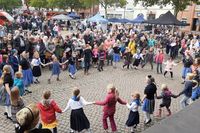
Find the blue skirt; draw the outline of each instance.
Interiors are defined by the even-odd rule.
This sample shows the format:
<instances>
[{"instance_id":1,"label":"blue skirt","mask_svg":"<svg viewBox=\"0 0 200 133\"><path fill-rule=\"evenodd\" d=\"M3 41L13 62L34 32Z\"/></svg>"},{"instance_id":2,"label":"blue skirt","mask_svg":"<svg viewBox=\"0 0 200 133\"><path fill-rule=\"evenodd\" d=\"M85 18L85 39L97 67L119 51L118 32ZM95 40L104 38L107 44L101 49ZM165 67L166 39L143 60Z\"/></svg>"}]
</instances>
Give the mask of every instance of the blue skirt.
<instances>
[{"instance_id":1,"label":"blue skirt","mask_svg":"<svg viewBox=\"0 0 200 133\"><path fill-rule=\"evenodd\" d=\"M183 67L182 72L182 78L184 78L185 79L187 75L187 73L191 73L192 71L192 69L191 68Z\"/></svg>"},{"instance_id":2,"label":"blue skirt","mask_svg":"<svg viewBox=\"0 0 200 133\"><path fill-rule=\"evenodd\" d=\"M60 67L59 63L53 63L52 68L52 75L59 75L60 73Z\"/></svg>"},{"instance_id":3,"label":"blue skirt","mask_svg":"<svg viewBox=\"0 0 200 133\"><path fill-rule=\"evenodd\" d=\"M155 100L150 100L146 98L144 99L146 100L144 100L142 109L143 111L148 113L153 114L155 106Z\"/></svg>"},{"instance_id":4,"label":"blue skirt","mask_svg":"<svg viewBox=\"0 0 200 133\"><path fill-rule=\"evenodd\" d=\"M114 52L113 57L113 62L119 62L120 60L120 54L115 54Z\"/></svg>"},{"instance_id":5,"label":"blue skirt","mask_svg":"<svg viewBox=\"0 0 200 133\"><path fill-rule=\"evenodd\" d=\"M26 69L28 70L22 70L23 76L23 82L24 86L30 86L31 83L32 85L33 81L33 77L32 70L30 69Z\"/></svg>"},{"instance_id":6,"label":"blue skirt","mask_svg":"<svg viewBox=\"0 0 200 133\"><path fill-rule=\"evenodd\" d=\"M69 64L69 69L68 70L70 74L74 75L76 72L76 68L75 64L73 65Z\"/></svg>"}]
</instances>

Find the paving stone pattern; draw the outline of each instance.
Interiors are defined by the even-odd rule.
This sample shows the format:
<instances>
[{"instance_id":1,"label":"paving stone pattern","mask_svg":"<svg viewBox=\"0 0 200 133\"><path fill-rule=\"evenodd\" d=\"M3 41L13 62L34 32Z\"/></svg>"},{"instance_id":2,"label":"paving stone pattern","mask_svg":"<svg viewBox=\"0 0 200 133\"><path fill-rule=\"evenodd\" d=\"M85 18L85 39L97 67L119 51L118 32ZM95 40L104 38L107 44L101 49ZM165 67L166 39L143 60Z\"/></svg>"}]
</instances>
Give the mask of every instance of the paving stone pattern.
<instances>
[{"instance_id":1,"label":"paving stone pattern","mask_svg":"<svg viewBox=\"0 0 200 133\"><path fill-rule=\"evenodd\" d=\"M36 85L32 85L30 89L34 92L23 97L26 105L33 102L37 102L41 100L42 94L44 90L51 90L52 94L52 98L55 99L59 106L64 109L68 101L72 95L72 89L76 86L80 88L81 94L86 100L90 101L103 100L106 95L106 87L109 83L113 83L119 91L121 98L127 100L129 103L131 99L131 93L138 91L143 98L143 92L146 85L145 80L145 75L151 74L156 78L156 82L160 87L162 83L168 84L170 89L176 94L182 90L183 86L181 83L181 71L182 65L180 64L174 68L174 79L172 80L168 74L166 79L162 74L156 74L156 70L151 71L149 64L143 69L136 70L132 69L128 70L126 69L122 69L122 64L118 64L118 68L114 70L111 66L105 67L103 72L99 72L94 68L90 69L90 74L87 76L84 75L82 70L77 71L77 79L73 80L69 77L67 71L62 72L60 76L61 81L56 81L56 77L53 78L51 84L47 84L47 79L51 73L48 69L43 70L42 76L40 78L41 83ZM102 120L102 106L90 105L83 108L91 124L91 129L93 133L103 133ZM117 107L115 117L119 133L126 133L130 132L125 125L129 112L126 106L121 105L117 103ZM5 108L1 106L0 109L0 133L13 133L13 124L8 120L7 120L3 114ZM70 128L69 121L70 111L65 113L58 116L59 123L58 130L59 133L68 133ZM174 113L180 110L180 98L178 98L174 100L173 99L171 108L173 113ZM140 108L140 124L137 129L137 133L143 131L148 128L144 126L143 122L144 120L144 116ZM157 99L156 103L156 107L158 110L158 106L161 101ZM154 124L160 119L154 119ZM160 89L159 87L158 93L160 93ZM153 66L156 67L156 65Z\"/></svg>"}]
</instances>

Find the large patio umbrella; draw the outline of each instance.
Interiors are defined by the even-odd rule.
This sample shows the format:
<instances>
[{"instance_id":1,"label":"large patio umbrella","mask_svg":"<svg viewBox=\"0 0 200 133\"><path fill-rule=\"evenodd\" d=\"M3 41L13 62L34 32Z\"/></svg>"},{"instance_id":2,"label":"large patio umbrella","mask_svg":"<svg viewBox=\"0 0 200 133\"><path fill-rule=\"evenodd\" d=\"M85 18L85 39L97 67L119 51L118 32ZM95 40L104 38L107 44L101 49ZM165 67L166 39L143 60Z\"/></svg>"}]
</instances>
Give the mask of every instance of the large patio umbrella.
<instances>
[{"instance_id":1,"label":"large patio umbrella","mask_svg":"<svg viewBox=\"0 0 200 133\"><path fill-rule=\"evenodd\" d=\"M189 24L186 24L178 20L177 19L169 10L167 13L159 17L158 19L152 20L147 21L148 24L154 24L161 25L165 25L180 26L186 26Z\"/></svg>"},{"instance_id":2,"label":"large patio umbrella","mask_svg":"<svg viewBox=\"0 0 200 133\"><path fill-rule=\"evenodd\" d=\"M145 22L147 20L144 19L144 15L139 15L134 19L130 21L133 23L140 23L138 24Z\"/></svg>"},{"instance_id":3,"label":"large patio umbrella","mask_svg":"<svg viewBox=\"0 0 200 133\"><path fill-rule=\"evenodd\" d=\"M52 19L55 20L61 20L66 21L74 19L66 15L62 14L59 15L53 16Z\"/></svg>"},{"instance_id":4,"label":"large patio umbrella","mask_svg":"<svg viewBox=\"0 0 200 133\"><path fill-rule=\"evenodd\" d=\"M96 15L88 19L89 22L95 22L104 23L108 23L108 20L104 18L99 14L96 14Z\"/></svg>"}]
</instances>

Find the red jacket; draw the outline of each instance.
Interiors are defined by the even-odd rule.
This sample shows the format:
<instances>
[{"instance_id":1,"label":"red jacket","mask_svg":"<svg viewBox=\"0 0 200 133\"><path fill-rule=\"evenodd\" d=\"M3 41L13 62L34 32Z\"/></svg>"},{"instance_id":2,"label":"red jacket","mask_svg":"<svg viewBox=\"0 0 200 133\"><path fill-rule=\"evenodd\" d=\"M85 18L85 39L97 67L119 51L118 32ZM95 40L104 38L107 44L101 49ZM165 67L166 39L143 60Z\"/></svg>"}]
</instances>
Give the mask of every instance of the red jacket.
<instances>
[{"instance_id":1,"label":"red jacket","mask_svg":"<svg viewBox=\"0 0 200 133\"><path fill-rule=\"evenodd\" d=\"M50 124L56 120L56 112L61 113L62 113L62 111L58 106L54 100L52 100L49 105L50 106L45 106L41 103L38 103L37 106L40 111L40 114L42 122L49 124Z\"/></svg>"},{"instance_id":2,"label":"red jacket","mask_svg":"<svg viewBox=\"0 0 200 133\"><path fill-rule=\"evenodd\" d=\"M104 101L96 101L95 104L98 105L104 106L103 109L104 112L115 113L116 107L116 103L119 102L119 103L124 105L127 103L119 98L120 97L117 98L115 94L111 92L109 92L106 97Z\"/></svg>"}]
</instances>

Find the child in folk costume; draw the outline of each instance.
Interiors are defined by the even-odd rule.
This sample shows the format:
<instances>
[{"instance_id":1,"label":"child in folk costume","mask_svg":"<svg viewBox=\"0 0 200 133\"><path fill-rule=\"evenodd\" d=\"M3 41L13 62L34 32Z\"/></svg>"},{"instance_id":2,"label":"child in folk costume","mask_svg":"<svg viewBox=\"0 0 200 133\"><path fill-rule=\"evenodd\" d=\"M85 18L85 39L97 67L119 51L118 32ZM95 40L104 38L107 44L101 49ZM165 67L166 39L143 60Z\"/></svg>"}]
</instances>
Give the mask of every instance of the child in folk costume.
<instances>
[{"instance_id":1,"label":"child in folk costume","mask_svg":"<svg viewBox=\"0 0 200 133\"><path fill-rule=\"evenodd\" d=\"M140 53L139 49L136 54L133 55L133 58L135 58L135 60L133 64L134 69L138 69L138 67L140 63L141 60L144 60L143 55L144 54Z\"/></svg>"},{"instance_id":2,"label":"child in folk costume","mask_svg":"<svg viewBox=\"0 0 200 133\"><path fill-rule=\"evenodd\" d=\"M130 50L127 48L126 49L126 50L124 54L125 61L123 67L123 69L126 65L128 70L131 63L132 58Z\"/></svg>"},{"instance_id":3,"label":"child in folk costume","mask_svg":"<svg viewBox=\"0 0 200 133\"><path fill-rule=\"evenodd\" d=\"M66 64L68 61L61 63L60 63L55 55L52 56L53 61L46 64L44 65L52 65L52 73L49 78L48 81L49 85L51 82L51 80L52 76L56 75L57 77L57 81L60 81L59 77L60 73L60 65Z\"/></svg>"},{"instance_id":4,"label":"child in folk costume","mask_svg":"<svg viewBox=\"0 0 200 133\"><path fill-rule=\"evenodd\" d=\"M41 121L40 128L42 128L53 129L53 133L57 133L57 128L58 122L56 118L56 112L58 113L62 113L62 111L58 106L56 102L52 99L50 98L51 96L51 92L49 91L45 91L43 95L43 100L37 104L37 106L40 111L40 115Z\"/></svg>"},{"instance_id":5,"label":"child in folk costume","mask_svg":"<svg viewBox=\"0 0 200 133\"><path fill-rule=\"evenodd\" d=\"M70 120L70 127L73 131L71 132L75 131L76 132L80 132L84 130L89 130L90 128L90 124L88 119L85 114L83 110L83 107L86 105L93 104L93 102L88 102L81 96L80 95L80 90L77 88L75 88L73 92L73 95L71 99L69 99L69 100L66 107L63 111L64 112L65 112L69 109L73 110L71 111Z\"/></svg>"},{"instance_id":6,"label":"child in folk costume","mask_svg":"<svg viewBox=\"0 0 200 133\"><path fill-rule=\"evenodd\" d=\"M12 120L15 125L16 129L18 127L17 120L16 121L16 116L17 112L21 110L21 109L25 107L24 104L24 103L21 97L20 98L20 93L18 87L14 87L13 89L12 87L11 94L11 98L10 96L11 100L11 108Z\"/></svg>"},{"instance_id":7,"label":"child in folk costume","mask_svg":"<svg viewBox=\"0 0 200 133\"><path fill-rule=\"evenodd\" d=\"M32 70L34 82L36 84L40 83L38 79L41 75L41 70L40 65L44 65L43 66L45 65L41 62L40 57L38 52L36 52L38 51L34 52L33 58L31 62L32 68Z\"/></svg>"},{"instance_id":8,"label":"child in folk costume","mask_svg":"<svg viewBox=\"0 0 200 133\"><path fill-rule=\"evenodd\" d=\"M171 56L167 61L168 62L164 62L165 66L166 65L164 74L164 78L166 76L167 72L170 72L171 78L173 78L173 70L172 72L173 67L177 65L173 60Z\"/></svg>"},{"instance_id":9,"label":"child in folk costume","mask_svg":"<svg viewBox=\"0 0 200 133\"><path fill-rule=\"evenodd\" d=\"M95 69L97 67L98 55L98 46L96 45L94 45L94 47L92 51L93 55L93 61L92 61L94 65Z\"/></svg>"},{"instance_id":10,"label":"child in folk costume","mask_svg":"<svg viewBox=\"0 0 200 133\"><path fill-rule=\"evenodd\" d=\"M136 125L139 124L139 114L138 110L139 106L141 106L140 94L138 93L136 93L132 95L132 99L133 98L131 103L130 106L127 102L127 106L129 110L130 108L130 114L129 112L128 120L126 122L126 126L131 127L131 133L134 133L134 129L138 126Z\"/></svg>"},{"instance_id":11,"label":"child in folk costume","mask_svg":"<svg viewBox=\"0 0 200 133\"><path fill-rule=\"evenodd\" d=\"M21 72L17 72L15 73L14 86L18 87L20 96L23 96L25 92L24 87L22 76L22 73Z\"/></svg>"},{"instance_id":12,"label":"child in folk costume","mask_svg":"<svg viewBox=\"0 0 200 133\"><path fill-rule=\"evenodd\" d=\"M107 118L111 119L110 120L112 131L112 132L116 132L117 130L116 124L115 123L114 116L116 109L116 103L119 102L121 104L125 105L128 103L124 101L119 98L118 93L114 85L113 84L109 84L107 87L108 94L107 95L104 101L96 101L95 103L96 105L100 105L103 106L103 127L106 132L108 132L108 127Z\"/></svg>"},{"instance_id":13,"label":"child in folk costume","mask_svg":"<svg viewBox=\"0 0 200 133\"><path fill-rule=\"evenodd\" d=\"M76 54L74 51L71 56L68 60L69 66L68 67L69 75L72 79L76 79L75 74L77 70L76 69Z\"/></svg>"},{"instance_id":14,"label":"child in folk costume","mask_svg":"<svg viewBox=\"0 0 200 133\"><path fill-rule=\"evenodd\" d=\"M167 111L168 111L168 115L166 116L170 116L171 114L170 105L171 107L171 97L176 98L177 98L177 96L173 94L172 93L169 89L167 85L166 84L162 84L161 88L162 90L161 95L156 97L158 98L156 99L162 99L162 103L160 104L159 109L158 117L161 117L162 112L162 108L165 107L166 107Z\"/></svg>"}]
</instances>

